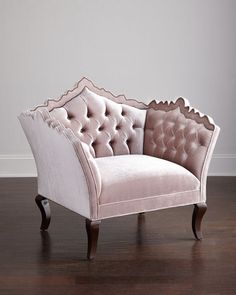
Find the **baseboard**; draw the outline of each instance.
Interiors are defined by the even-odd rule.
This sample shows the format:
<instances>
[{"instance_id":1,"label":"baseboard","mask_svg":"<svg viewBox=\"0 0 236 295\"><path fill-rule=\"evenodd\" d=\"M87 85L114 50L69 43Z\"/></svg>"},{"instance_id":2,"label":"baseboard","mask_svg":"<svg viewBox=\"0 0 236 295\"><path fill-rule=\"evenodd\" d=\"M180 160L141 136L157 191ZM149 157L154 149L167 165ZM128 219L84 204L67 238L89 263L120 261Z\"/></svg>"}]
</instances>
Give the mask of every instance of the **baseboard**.
<instances>
[{"instance_id":1,"label":"baseboard","mask_svg":"<svg viewBox=\"0 0 236 295\"><path fill-rule=\"evenodd\" d=\"M236 176L236 154L213 154L213 155L210 166L208 175L211 176Z\"/></svg>"},{"instance_id":2,"label":"baseboard","mask_svg":"<svg viewBox=\"0 0 236 295\"><path fill-rule=\"evenodd\" d=\"M0 177L33 177L37 176L37 173L35 164L34 159L32 155L0 155ZM211 163L209 171L209 176L236 176L236 154L214 154Z\"/></svg>"},{"instance_id":3,"label":"baseboard","mask_svg":"<svg viewBox=\"0 0 236 295\"><path fill-rule=\"evenodd\" d=\"M0 177L33 177L37 176L37 172L34 159L32 155L0 155Z\"/></svg>"}]
</instances>

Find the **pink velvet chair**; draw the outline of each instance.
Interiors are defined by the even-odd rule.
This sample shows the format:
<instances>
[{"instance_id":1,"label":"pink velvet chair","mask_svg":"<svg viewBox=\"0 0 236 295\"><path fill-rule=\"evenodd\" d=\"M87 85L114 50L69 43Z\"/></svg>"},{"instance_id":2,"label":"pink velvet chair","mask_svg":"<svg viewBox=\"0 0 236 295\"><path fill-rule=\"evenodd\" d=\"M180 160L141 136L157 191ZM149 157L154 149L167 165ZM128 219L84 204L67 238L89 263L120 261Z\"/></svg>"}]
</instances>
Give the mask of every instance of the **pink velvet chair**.
<instances>
[{"instance_id":1,"label":"pink velvet chair","mask_svg":"<svg viewBox=\"0 0 236 295\"><path fill-rule=\"evenodd\" d=\"M38 106L33 110L22 113L19 118L31 147L36 163L38 175L38 194L36 202L42 214L41 230L46 230L50 222L50 209L48 199L53 201L85 217L88 240L88 247L87 258L92 259L95 255L100 223L102 219L157 210L162 209L193 204L194 208L192 220L193 233L197 239L202 239L201 226L202 218L207 208L206 203L206 184L208 168L220 129L216 126L211 118L202 114L190 107L187 100L179 98L174 102L153 101L148 105L133 99L127 99L122 95L116 96L102 88L97 88L89 79L83 78L70 90L57 99L50 99L43 106Z\"/></svg>"}]
</instances>

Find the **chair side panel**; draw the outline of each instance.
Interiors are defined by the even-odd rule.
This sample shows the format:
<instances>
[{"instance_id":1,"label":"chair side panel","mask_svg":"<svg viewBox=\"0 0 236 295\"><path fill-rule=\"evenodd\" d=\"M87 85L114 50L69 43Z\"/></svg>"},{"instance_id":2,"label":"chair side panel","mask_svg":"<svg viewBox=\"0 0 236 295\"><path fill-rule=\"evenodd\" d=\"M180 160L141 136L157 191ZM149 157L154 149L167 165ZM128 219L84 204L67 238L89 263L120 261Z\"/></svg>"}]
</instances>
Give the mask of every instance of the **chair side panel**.
<instances>
[{"instance_id":1,"label":"chair side panel","mask_svg":"<svg viewBox=\"0 0 236 295\"><path fill-rule=\"evenodd\" d=\"M53 128L49 127L38 112L34 117L23 114L21 114L19 118L22 126L32 150L35 159L38 175L38 193L51 200L67 208L88 218L91 217L89 199L89 194L86 177L78 159L72 144L66 136L61 132L59 132Z\"/></svg>"}]
</instances>

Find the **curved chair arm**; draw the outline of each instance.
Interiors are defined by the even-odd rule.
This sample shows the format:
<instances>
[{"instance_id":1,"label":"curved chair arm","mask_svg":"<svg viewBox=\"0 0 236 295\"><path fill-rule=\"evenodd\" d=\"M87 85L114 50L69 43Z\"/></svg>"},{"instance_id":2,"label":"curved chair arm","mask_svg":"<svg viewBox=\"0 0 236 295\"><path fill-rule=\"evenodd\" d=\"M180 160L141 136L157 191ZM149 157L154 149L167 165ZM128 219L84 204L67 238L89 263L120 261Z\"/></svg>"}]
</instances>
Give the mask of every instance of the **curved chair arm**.
<instances>
[{"instance_id":1,"label":"curved chair arm","mask_svg":"<svg viewBox=\"0 0 236 295\"><path fill-rule=\"evenodd\" d=\"M48 111L45 109L39 111L22 113L19 117L20 121L31 147L35 159L38 175L38 193L43 196L62 205L67 208L80 214L83 216L92 220L96 220L97 216L97 201L101 191L101 177L95 161L89 151L88 146L80 141L73 133L70 129L67 129L57 121L51 117Z\"/></svg>"},{"instance_id":2,"label":"curved chair arm","mask_svg":"<svg viewBox=\"0 0 236 295\"><path fill-rule=\"evenodd\" d=\"M189 102L183 98L179 98L174 102L160 102L152 101L149 105L146 118L144 145L144 154L150 155L165 159L176 163L184 167L194 174L199 179L201 183L201 201L205 201L206 197L205 195L207 174L212 155L220 129L209 116L204 115L197 110L190 107Z\"/></svg>"}]
</instances>

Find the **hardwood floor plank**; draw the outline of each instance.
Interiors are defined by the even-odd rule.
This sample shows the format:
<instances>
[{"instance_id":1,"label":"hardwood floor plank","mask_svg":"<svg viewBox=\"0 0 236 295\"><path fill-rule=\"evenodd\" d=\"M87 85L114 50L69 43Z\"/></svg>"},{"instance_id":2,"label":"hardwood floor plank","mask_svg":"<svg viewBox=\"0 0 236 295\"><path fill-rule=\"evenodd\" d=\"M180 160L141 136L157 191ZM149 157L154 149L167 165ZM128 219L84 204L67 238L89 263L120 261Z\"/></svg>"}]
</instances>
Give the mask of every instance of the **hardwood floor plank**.
<instances>
[{"instance_id":1,"label":"hardwood floor plank","mask_svg":"<svg viewBox=\"0 0 236 295\"><path fill-rule=\"evenodd\" d=\"M34 201L36 194L36 178L0 178L0 291L0 295L31 294L48 294L52 295L69 294L143 294L194 294L198 295L207 294L236 294L236 177L210 177L208 181L207 194L208 198L207 203L208 209L203 221L204 241L196 241L193 236L191 228L191 218L193 206L189 206L147 213L143 216L134 215L104 220L100 226L100 233L96 259L92 261L86 261L87 239L84 223L84 218L62 207L51 202L52 220L48 232L40 232L39 227L41 220L40 213Z\"/></svg>"}]
</instances>

